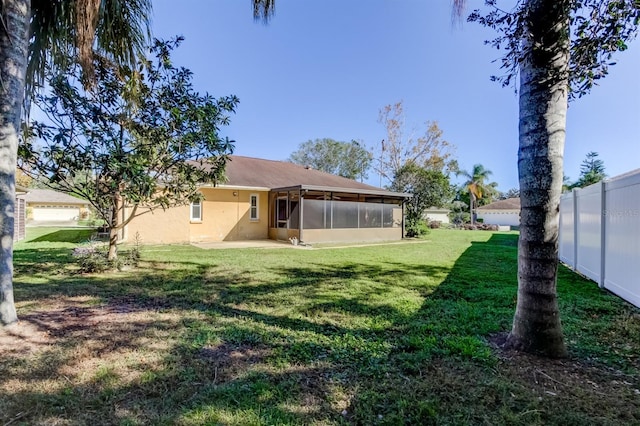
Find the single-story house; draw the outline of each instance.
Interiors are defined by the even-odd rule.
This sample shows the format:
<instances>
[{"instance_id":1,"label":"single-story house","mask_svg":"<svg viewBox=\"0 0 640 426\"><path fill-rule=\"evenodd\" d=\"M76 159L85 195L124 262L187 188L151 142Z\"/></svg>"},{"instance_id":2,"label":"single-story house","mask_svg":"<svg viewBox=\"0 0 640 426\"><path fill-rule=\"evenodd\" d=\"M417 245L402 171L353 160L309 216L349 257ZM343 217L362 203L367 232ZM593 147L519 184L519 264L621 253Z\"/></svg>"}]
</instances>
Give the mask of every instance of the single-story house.
<instances>
[{"instance_id":1,"label":"single-story house","mask_svg":"<svg viewBox=\"0 0 640 426\"><path fill-rule=\"evenodd\" d=\"M515 197L497 201L484 206L478 207L476 211L477 215L477 219L482 219L483 223L496 225L515 226L520 226L520 197Z\"/></svg>"},{"instance_id":2,"label":"single-story house","mask_svg":"<svg viewBox=\"0 0 640 426\"><path fill-rule=\"evenodd\" d=\"M294 238L305 243L327 242L399 240L403 237L404 219L404 203L410 194L392 192L356 181L287 162L232 155L225 168L226 182L199 188L204 198L201 202L165 210L148 211L129 222L123 232L122 239L132 241L136 233L143 243L182 243L269 239L286 241Z\"/></svg>"},{"instance_id":3,"label":"single-story house","mask_svg":"<svg viewBox=\"0 0 640 426\"><path fill-rule=\"evenodd\" d=\"M60 192L48 189L30 189L28 193L18 196L18 198L25 200L28 214L26 219L36 222L66 222L78 220L83 212L89 208L88 202Z\"/></svg>"}]
</instances>

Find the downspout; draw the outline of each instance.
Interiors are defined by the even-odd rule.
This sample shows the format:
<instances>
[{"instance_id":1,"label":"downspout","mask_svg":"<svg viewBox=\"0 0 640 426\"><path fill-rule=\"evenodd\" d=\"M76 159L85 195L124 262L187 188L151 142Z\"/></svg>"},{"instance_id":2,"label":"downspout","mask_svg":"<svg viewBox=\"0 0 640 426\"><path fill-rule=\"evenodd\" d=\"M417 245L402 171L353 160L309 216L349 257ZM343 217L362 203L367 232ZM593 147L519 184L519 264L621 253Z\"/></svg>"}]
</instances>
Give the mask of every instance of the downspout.
<instances>
[{"instance_id":1,"label":"downspout","mask_svg":"<svg viewBox=\"0 0 640 426\"><path fill-rule=\"evenodd\" d=\"M599 288L605 288L606 260L606 225L608 218L607 212L606 195L606 184L603 179L601 182L601 212L600 216L601 224L601 242L600 240L601 250L601 258Z\"/></svg>"},{"instance_id":2,"label":"downspout","mask_svg":"<svg viewBox=\"0 0 640 426\"><path fill-rule=\"evenodd\" d=\"M299 191L299 233L298 238L300 242L303 242L303 220L304 216L303 205L304 207L303 191L301 188Z\"/></svg>"},{"instance_id":3,"label":"downspout","mask_svg":"<svg viewBox=\"0 0 640 426\"><path fill-rule=\"evenodd\" d=\"M401 239L404 239L405 237L405 206L406 200L404 197L401 204L402 206L402 227L401 225L402 230L401 233L402 231Z\"/></svg>"}]
</instances>

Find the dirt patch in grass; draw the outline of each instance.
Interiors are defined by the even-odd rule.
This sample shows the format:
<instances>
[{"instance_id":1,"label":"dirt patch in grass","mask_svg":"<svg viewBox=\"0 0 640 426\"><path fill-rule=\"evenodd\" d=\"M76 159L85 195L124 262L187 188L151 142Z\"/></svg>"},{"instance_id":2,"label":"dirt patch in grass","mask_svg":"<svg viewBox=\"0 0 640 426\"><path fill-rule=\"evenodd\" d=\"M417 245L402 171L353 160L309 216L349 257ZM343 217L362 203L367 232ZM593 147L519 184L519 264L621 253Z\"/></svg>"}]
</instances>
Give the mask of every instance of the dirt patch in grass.
<instances>
[{"instance_id":1,"label":"dirt patch in grass","mask_svg":"<svg viewBox=\"0 0 640 426\"><path fill-rule=\"evenodd\" d=\"M587 420L597 423L601 421L607 423L614 420L612 414L617 412L617 421L627 424L637 422L640 418L640 380L634 375L630 375L607 365L570 356L562 359L550 359L512 350L505 350L503 346L508 333L502 333L491 336L489 340L490 345L499 360L496 369L502 377L511 381L530 395L537 397L537 401L530 401L529 405L538 404L546 409L530 408L522 413L538 411L543 420L550 407L556 407L559 413L565 410L568 422ZM575 417L578 412L587 416L580 418ZM510 397L517 398L516 393L511 392ZM602 413L608 413L603 418L599 418Z\"/></svg>"},{"instance_id":2,"label":"dirt patch in grass","mask_svg":"<svg viewBox=\"0 0 640 426\"><path fill-rule=\"evenodd\" d=\"M236 379L242 374L250 370L253 366L264 362L269 353L267 347L252 347L244 345L221 344L215 347L209 346L201 348L197 353L198 359L214 371L212 384L222 384Z\"/></svg>"}]
</instances>

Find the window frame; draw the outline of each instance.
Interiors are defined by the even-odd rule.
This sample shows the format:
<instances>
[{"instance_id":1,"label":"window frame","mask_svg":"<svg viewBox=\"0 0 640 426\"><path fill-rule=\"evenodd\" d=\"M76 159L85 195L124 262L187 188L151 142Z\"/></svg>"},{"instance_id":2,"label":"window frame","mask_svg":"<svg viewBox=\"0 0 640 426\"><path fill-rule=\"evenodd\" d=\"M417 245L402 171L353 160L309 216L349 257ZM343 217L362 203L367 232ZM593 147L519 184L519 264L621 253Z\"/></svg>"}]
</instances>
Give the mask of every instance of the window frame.
<instances>
[{"instance_id":1,"label":"window frame","mask_svg":"<svg viewBox=\"0 0 640 426\"><path fill-rule=\"evenodd\" d=\"M203 210L203 205L202 201L197 201L199 202L191 202L190 207L190 221L193 222L202 222ZM195 217L194 214L194 207L197 205L199 209L199 217Z\"/></svg>"},{"instance_id":2,"label":"window frame","mask_svg":"<svg viewBox=\"0 0 640 426\"><path fill-rule=\"evenodd\" d=\"M260 220L259 209L259 194L255 193L249 195L249 220L253 222L256 222ZM255 197L255 207L252 203L252 201ZM253 217L253 213L255 210L255 217Z\"/></svg>"}]
</instances>

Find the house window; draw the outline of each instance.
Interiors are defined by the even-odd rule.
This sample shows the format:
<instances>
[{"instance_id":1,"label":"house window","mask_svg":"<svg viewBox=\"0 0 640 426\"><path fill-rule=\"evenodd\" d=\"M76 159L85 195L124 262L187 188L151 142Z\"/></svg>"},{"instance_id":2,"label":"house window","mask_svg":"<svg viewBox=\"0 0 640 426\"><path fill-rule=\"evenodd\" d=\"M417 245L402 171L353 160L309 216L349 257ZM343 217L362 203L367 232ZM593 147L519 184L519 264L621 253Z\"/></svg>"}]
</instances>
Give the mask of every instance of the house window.
<instances>
[{"instance_id":1,"label":"house window","mask_svg":"<svg viewBox=\"0 0 640 426\"><path fill-rule=\"evenodd\" d=\"M258 206L259 204L258 199L258 195L256 194L251 194L250 197L250 220L253 221L257 221L259 218L259 211Z\"/></svg>"},{"instance_id":2,"label":"house window","mask_svg":"<svg viewBox=\"0 0 640 426\"><path fill-rule=\"evenodd\" d=\"M190 220L199 222L202 221L202 206L200 201L196 202L191 203L190 214Z\"/></svg>"}]
</instances>

